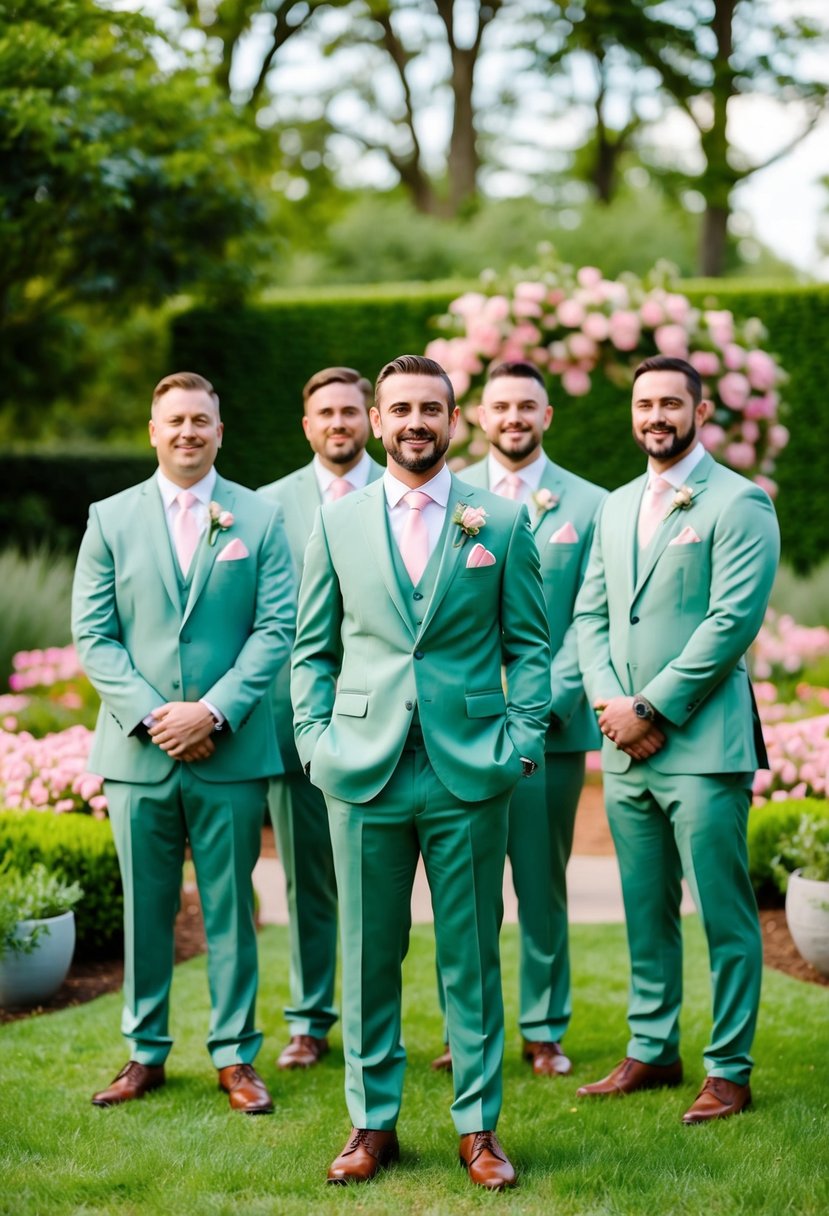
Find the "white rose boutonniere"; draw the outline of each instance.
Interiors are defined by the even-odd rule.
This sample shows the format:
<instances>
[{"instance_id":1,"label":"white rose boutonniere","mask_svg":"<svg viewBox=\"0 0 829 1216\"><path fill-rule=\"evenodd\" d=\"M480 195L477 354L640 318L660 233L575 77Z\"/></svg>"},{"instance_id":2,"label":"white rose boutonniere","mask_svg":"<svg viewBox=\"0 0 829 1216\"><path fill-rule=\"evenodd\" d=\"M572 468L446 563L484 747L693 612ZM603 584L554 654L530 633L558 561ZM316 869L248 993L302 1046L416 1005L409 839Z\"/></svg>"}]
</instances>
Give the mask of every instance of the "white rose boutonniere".
<instances>
[{"instance_id":1,"label":"white rose boutonniere","mask_svg":"<svg viewBox=\"0 0 829 1216\"><path fill-rule=\"evenodd\" d=\"M554 510L559 504L559 496L551 492L549 489L543 487L532 493L531 497L536 509L536 517L538 518L550 511Z\"/></svg>"},{"instance_id":2,"label":"white rose boutonniere","mask_svg":"<svg viewBox=\"0 0 829 1216\"><path fill-rule=\"evenodd\" d=\"M458 526L461 534L455 542L453 547L459 547L463 542L464 538L477 536L486 523L487 513L482 507L470 506L458 502L453 512L452 523Z\"/></svg>"},{"instance_id":3,"label":"white rose boutonniere","mask_svg":"<svg viewBox=\"0 0 829 1216\"><path fill-rule=\"evenodd\" d=\"M694 491L687 485L682 485L675 493L669 510L664 517L667 520L675 511L682 510L688 510L692 505L694 495Z\"/></svg>"},{"instance_id":4,"label":"white rose boutonniere","mask_svg":"<svg viewBox=\"0 0 829 1216\"><path fill-rule=\"evenodd\" d=\"M224 531L232 527L235 521L232 513L222 508L218 502L211 501L208 508L209 514L209 532L208 541L211 546L215 545L219 532Z\"/></svg>"}]
</instances>

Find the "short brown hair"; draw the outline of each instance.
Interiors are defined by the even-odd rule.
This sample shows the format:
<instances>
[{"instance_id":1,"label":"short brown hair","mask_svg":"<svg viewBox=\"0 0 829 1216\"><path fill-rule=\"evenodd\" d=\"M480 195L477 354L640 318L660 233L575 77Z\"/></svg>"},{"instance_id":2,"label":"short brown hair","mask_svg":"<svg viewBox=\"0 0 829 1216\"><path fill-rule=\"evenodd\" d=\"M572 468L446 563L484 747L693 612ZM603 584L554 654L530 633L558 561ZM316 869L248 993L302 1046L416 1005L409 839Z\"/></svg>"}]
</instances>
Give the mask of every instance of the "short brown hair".
<instances>
[{"instance_id":1,"label":"short brown hair","mask_svg":"<svg viewBox=\"0 0 829 1216\"><path fill-rule=\"evenodd\" d=\"M399 356L386 364L381 370L377 378L375 389L375 404L378 400L379 388L384 381L394 375L418 375L435 377L441 379L447 391L449 414L453 412L456 407L454 390L451 382L446 372L439 363L424 356L412 355L407 354Z\"/></svg>"},{"instance_id":2,"label":"short brown hair","mask_svg":"<svg viewBox=\"0 0 829 1216\"><path fill-rule=\"evenodd\" d=\"M634 386L640 376L651 371L675 371L684 375L689 393L695 407L700 404L703 394L701 378L698 371L689 362L677 357L658 355L646 358L636 368L633 375L633 382Z\"/></svg>"},{"instance_id":3,"label":"short brown hair","mask_svg":"<svg viewBox=\"0 0 829 1216\"><path fill-rule=\"evenodd\" d=\"M302 393L304 406L306 406L311 396L320 389L330 384L339 383L356 386L363 396L365 405L367 410L372 398L372 384L358 371L348 367L330 367L318 371L312 375L303 388Z\"/></svg>"},{"instance_id":4,"label":"short brown hair","mask_svg":"<svg viewBox=\"0 0 829 1216\"><path fill-rule=\"evenodd\" d=\"M158 382L153 391L151 406L153 408L165 394L172 389L177 388L188 390L200 390L205 392L211 397L218 413L220 405L219 397L211 383L204 377L196 373L184 371L170 374Z\"/></svg>"}]
</instances>

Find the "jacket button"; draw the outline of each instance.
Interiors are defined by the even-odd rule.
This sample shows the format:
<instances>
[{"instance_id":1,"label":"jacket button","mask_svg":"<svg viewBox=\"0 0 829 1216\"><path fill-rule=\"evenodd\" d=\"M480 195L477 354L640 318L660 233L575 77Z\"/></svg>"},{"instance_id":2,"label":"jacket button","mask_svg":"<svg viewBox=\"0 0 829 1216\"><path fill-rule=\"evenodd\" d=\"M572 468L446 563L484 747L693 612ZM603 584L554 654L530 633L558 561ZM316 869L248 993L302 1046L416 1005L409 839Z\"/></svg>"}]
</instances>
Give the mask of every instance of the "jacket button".
<instances>
[{"instance_id":1,"label":"jacket button","mask_svg":"<svg viewBox=\"0 0 829 1216\"><path fill-rule=\"evenodd\" d=\"M417 591L416 590L413 594L413 599L418 601L422 599L423 598L423 594Z\"/></svg>"},{"instance_id":2,"label":"jacket button","mask_svg":"<svg viewBox=\"0 0 829 1216\"><path fill-rule=\"evenodd\" d=\"M175 679L172 683L172 687L176 689L180 689L180 681L176 680Z\"/></svg>"},{"instance_id":3,"label":"jacket button","mask_svg":"<svg viewBox=\"0 0 829 1216\"><path fill-rule=\"evenodd\" d=\"M637 616L632 616L630 619L630 623L635 625L635 624L639 623L640 618Z\"/></svg>"},{"instance_id":4,"label":"jacket button","mask_svg":"<svg viewBox=\"0 0 829 1216\"><path fill-rule=\"evenodd\" d=\"M424 652L420 650L414 651L414 657L417 661L424 657Z\"/></svg>"},{"instance_id":5,"label":"jacket button","mask_svg":"<svg viewBox=\"0 0 829 1216\"><path fill-rule=\"evenodd\" d=\"M413 708L413 702L409 700L408 699L405 703L405 708L410 712Z\"/></svg>"},{"instance_id":6,"label":"jacket button","mask_svg":"<svg viewBox=\"0 0 829 1216\"><path fill-rule=\"evenodd\" d=\"M183 644L190 644L191 640L190 636L185 636L180 639Z\"/></svg>"}]
</instances>

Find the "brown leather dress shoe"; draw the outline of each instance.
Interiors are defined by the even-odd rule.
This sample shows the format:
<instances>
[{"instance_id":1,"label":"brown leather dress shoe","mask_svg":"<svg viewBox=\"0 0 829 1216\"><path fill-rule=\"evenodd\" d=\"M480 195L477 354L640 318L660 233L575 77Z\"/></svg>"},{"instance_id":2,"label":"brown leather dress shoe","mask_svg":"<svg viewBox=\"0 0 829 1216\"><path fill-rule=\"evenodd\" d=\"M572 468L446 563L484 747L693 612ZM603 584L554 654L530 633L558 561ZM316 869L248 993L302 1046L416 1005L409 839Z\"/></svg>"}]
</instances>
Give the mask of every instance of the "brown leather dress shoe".
<instances>
[{"instance_id":1,"label":"brown leather dress shoe","mask_svg":"<svg viewBox=\"0 0 829 1216\"><path fill-rule=\"evenodd\" d=\"M319 1038L308 1035L297 1035L291 1037L290 1041L278 1058L277 1065L280 1069L307 1068L314 1066L330 1050L327 1038Z\"/></svg>"},{"instance_id":2,"label":"brown leather dress shoe","mask_svg":"<svg viewBox=\"0 0 829 1216\"><path fill-rule=\"evenodd\" d=\"M122 1069L108 1088L92 1096L92 1104L101 1107L108 1107L144 1097L149 1092L166 1084L164 1066L148 1066L130 1060Z\"/></svg>"},{"instance_id":3,"label":"brown leather dress shoe","mask_svg":"<svg viewBox=\"0 0 829 1216\"><path fill-rule=\"evenodd\" d=\"M431 1061L431 1068L436 1071L452 1072L453 1064L451 1050L447 1043L443 1052Z\"/></svg>"},{"instance_id":4,"label":"brown leather dress shoe","mask_svg":"<svg viewBox=\"0 0 829 1216\"><path fill-rule=\"evenodd\" d=\"M236 1063L218 1070L219 1088L228 1094L231 1108L252 1115L272 1113L274 1109L273 1101L264 1083L255 1070L250 1064Z\"/></svg>"},{"instance_id":5,"label":"brown leather dress shoe","mask_svg":"<svg viewBox=\"0 0 829 1216\"><path fill-rule=\"evenodd\" d=\"M702 1089L692 1105L681 1118L684 1125L691 1125L731 1116L745 1110L752 1102L750 1086L738 1084L717 1076L709 1076L704 1083Z\"/></svg>"},{"instance_id":6,"label":"brown leather dress shoe","mask_svg":"<svg viewBox=\"0 0 829 1216\"><path fill-rule=\"evenodd\" d=\"M626 1056L611 1072L608 1076L597 1082L580 1087L577 1091L577 1096L623 1096L639 1090L667 1087L675 1087L681 1084L683 1079L683 1072L681 1060L666 1066L648 1064Z\"/></svg>"},{"instance_id":7,"label":"brown leather dress shoe","mask_svg":"<svg viewBox=\"0 0 829 1216\"><path fill-rule=\"evenodd\" d=\"M387 1131L352 1128L352 1132L345 1146L328 1170L327 1183L345 1185L349 1182L365 1182L371 1180L383 1168L399 1160L399 1143L395 1130Z\"/></svg>"},{"instance_id":8,"label":"brown leather dress shoe","mask_svg":"<svg viewBox=\"0 0 829 1216\"><path fill-rule=\"evenodd\" d=\"M459 1157L461 1162L466 1168L471 1182L493 1191L500 1191L515 1185L516 1181L515 1171L493 1131L482 1131L461 1136L459 1146Z\"/></svg>"},{"instance_id":9,"label":"brown leather dress shoe","mask_svg":"<svg viewBox=\"0 0 829 1216\"><path fill-rule=\"evenodd\" d=\"M572 1073L572 1062L563 1052L559 1043L538 1041L530 1042L525 1041L523 1047L523 1058L532 1061L533 1073L540 1076L563 1076Z\"/></svg>"}]
</instances>

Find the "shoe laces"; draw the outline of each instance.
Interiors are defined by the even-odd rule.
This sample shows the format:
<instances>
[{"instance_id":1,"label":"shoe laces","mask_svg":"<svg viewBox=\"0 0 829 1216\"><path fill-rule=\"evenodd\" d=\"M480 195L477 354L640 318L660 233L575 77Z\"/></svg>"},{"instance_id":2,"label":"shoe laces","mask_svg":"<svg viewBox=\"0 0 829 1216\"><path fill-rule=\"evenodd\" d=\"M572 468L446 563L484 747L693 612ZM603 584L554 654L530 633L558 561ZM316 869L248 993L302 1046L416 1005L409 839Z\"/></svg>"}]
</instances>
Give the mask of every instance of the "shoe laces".
<instances>
[{"instance_id":1,"label":"shoe laces","mask_svg":"<svg viewBox=\"0 0 829 1216\"><path fill-rule=\"evenodd\" d=\"M148 1066L142 1065L139 1061L130 1060L121 1070L115 1080L119 1080L123 1078L129 1078L136 1070L141 1074L148 1070Z\"/></svg>"},{"instance_id":2,"label":"shoe laces","mask_svg":"<svg viewBox=\"0 0 829 1216\"><path fill-rule=\"evenodd\" d=\"M363 1147L372 1156L377 1158L378 1154L375 1146L371 1138L374 1134L371 1129L354 1129L354 1132L343 1154L344 1155L355 1152L358 1148Z\"/></svg>"},{"instance_id":3,"label":"shoe laces","mask_svg":"<svg viewBox=\"0 0 829 1216\"><path fill-rule=\"evenodd\" d=\"M231 1084L235 1085L244 1080L256 1081L258 1079L251 1064L239 1063L234 1066L234 1070L231 1077Z\"/></svg>"},{"instance_id":4,"label":"shoe laces","mask_svg":"<svg viewBox=\"0 0 829 1216\"><path fill-rule=\"evenodd\" d=\"M474 1139L470 1156L470 1163L475 1161L484 1151L488 1151L494 1156L501 1160L505 1160L493 1131L481 1131L476 1133Z\"/></svg>"}]
</instances>

